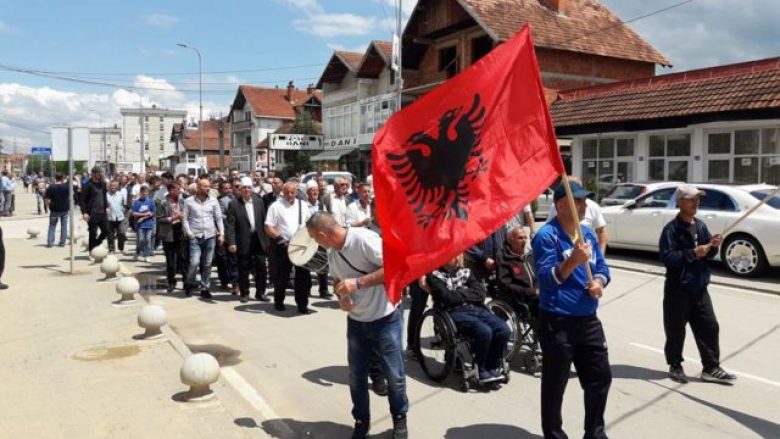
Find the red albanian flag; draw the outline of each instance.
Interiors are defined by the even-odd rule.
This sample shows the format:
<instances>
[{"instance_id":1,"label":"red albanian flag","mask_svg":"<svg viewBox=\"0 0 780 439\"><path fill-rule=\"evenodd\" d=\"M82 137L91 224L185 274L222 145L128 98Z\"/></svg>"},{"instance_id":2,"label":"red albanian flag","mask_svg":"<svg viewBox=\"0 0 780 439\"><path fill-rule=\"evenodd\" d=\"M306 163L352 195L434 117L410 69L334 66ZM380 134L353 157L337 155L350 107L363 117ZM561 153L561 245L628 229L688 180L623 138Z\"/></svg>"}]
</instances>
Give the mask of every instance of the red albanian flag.
<instances>
[{"instance_id":1,"label":"red albanian flag","mask_svg":"<svg viewBox=\"0 0 780 439\"><path fill-rule=\"evenodd\" d=\"M517 34L464 71L393 116L374 138L372 160L378 219L382 230L386 289L391 302L399 303L403 286L443 265L449 260L481 241L515 215L558 177L564 170L547 106L529 28L525 25Z\"/></svg>"}]
</instances>

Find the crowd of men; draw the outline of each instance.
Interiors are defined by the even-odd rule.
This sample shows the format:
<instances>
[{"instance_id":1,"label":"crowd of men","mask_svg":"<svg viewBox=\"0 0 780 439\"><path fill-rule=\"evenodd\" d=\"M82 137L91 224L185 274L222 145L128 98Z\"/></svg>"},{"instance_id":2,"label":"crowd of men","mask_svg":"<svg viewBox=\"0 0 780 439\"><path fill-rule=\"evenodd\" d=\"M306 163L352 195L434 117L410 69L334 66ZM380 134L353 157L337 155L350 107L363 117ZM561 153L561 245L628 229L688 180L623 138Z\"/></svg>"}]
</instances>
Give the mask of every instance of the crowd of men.
<instances>
[{"instance_id":1,"label":"crowd of men","mask_svg":"<svg viewBox=\"0 0 780 439\"><path fill-rule=\"evenodd\" d=\"M320 298L331 299L330 278L341 309L348 313L347 338L350 387L355 425L352 438L366 438L369 432L368 381L371 377L374 391L388 397L394 425L392 438L407 438L406 416L410 405L406 394L402 312L398 304L390 302L385 291L381 234L370 185L337 178L330 192L322 176L303 183L295 177L285 181L275 176L242 176L235 172L195 178L185 175L120 174L107 181L97 166L86 181L81 182L78 197L81 213L88 226L90 250L107 240L109 252L124 252L129 230L135 231L134 259L147 263L161 242L166 263L167 293L174 293L180 276L184 294L211 298L212 263L216 265L221 288L248 302L253 278L255 299L266 303L270 280L275 310L284 311L286 291L292 279L297 312L308 315L313 273L309 269L291 264L287 249L293 237L302 230L328 251L328 272L316 273ZM526 303L532 311L543 356L541 379L542 428L545 438L567 438L562 428L561 405L572 364L584 391L584 438L606 438L604 417L611 380L606 338L597 313L599 300L612 278L604 256L607 240L600 208L589 199L593 194L575 180L570 185L577 213L570 211L563 186L556 187L551 218L538 228L528 207L480 243L407 287L412 304L407 327L407 356L418 353L414 335L430 296L434 306L446 311L461 332L472 341L480 384L495 383L504 372L502 359L510 334L506 324L485 307L487 282L494 282L503 296ZM690 323L703 360L702 380L729 384L736 378L719 367L718 324L707 291L710 270L706 262L714 256L721 241L696 216L701 190L683 184L674 195L681 212L665 229L660 239L661 257L667 268L663 305L669 378L685 384L681 353L686 324ZM54 245L57 222L61 222L60 247L67 241L68 183L59 174L41 195L51 216L47 245Z\"/></svg>"}]
</instances>

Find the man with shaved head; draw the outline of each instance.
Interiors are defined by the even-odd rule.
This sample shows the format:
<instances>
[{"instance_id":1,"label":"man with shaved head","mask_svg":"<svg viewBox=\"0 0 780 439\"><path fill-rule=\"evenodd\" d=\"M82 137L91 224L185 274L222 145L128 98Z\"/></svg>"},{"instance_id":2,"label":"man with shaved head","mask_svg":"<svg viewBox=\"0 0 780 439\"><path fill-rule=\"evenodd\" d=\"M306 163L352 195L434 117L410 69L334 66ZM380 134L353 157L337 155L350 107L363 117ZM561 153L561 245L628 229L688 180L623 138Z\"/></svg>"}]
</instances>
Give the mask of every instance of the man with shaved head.
<instances>
[{"instance_id":1,"label":"man with shaved head","mask_svg":"<svg viewBox=\"0 0 780 439\"><path fill-rule=\"evenodd\" d=\"M276 271L272 279L274 286L274 298L276 311L285 311L284 299L287 285L293 265L289 258L288 251L288 244L294 234L305 225L310 215L310 211L301 200L296 199L298 183L294 182L288 182L283 185L280 197L269 206L265 222L265 230L272 242L271 256L273 260L272 269ZM294 287L295 291L295 299L299 314L309 314L308 299L312 285L310 273L307 269L296 266Z\"/></svg>"}]
</instances>

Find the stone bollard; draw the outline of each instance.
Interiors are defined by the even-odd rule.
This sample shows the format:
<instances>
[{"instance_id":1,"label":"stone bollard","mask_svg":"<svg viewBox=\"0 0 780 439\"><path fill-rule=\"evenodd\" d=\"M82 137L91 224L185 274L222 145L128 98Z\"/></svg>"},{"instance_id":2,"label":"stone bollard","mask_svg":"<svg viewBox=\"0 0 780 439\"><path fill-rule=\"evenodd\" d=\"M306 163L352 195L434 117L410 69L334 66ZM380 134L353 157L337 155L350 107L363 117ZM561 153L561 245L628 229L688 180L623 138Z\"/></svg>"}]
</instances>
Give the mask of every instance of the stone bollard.
<instances>
[{"instance_id":1,"label":"stone bollard","mask_svg":"<svg viewBox=\"0 0 780 439\"><path fill-rule=\"evenodd\" d=\"M91 255L95 263L102 263L104 259L108 256L108 249L105 247L101 246L96 247L91 251Z\"/></svg>"},{"instance_id":2,"label":"stone bollard","mask_svg":"<svg viewBox=\"0 0 780 439\"><path fill-rule=\"evenodd\" d=\"M114 255L105 256L100 265L100 271L107 276L99 281L109 281L118 279L116 275L120 268L118 259Z\"/></svg>"},{"instance_id":3,"label":"stone bollard","mask_svg":"<svg viewBox=\"0 0 780 439\"><path fill-rule=\"evenodd\" d=\"M134 295L140 291L140 284L136 278L132 277L125 277L120 279L116 286L116 292L121 295L121 298L117 304L120 305L126 305L133 304L136 302Z\"/></svg>"},{"instance_id":4,"label":"stone bollard","mask_svg":"<svg viewBox=\"0 0 780 439\"><path fill-rule=\"evenodd\" d=\"M35 239L40 233L40 229L36 227L29 227L27 231L28 235L29 235L29 239Z\"/></svg>"},{"instance_id":5,"label":"stone bollard","mask_svg":"<svg viewBox=\"0 0 780 439\"><path fill-rule=\"evenodd\" d=\"M220 375L219 365L215 357L207 353L196 353L187 358L181 368L180 373L180 377L183 384L191 386L187 396L187 401L202 401L210 399L214 397L213 391L210 389L210 385L216 382Z\"/></svg>"},{"instance_id":6,"label":"stone bollard","mask_svg":"<svg viewBox=\"0 0 780 439\"><path fill-rule=\"evenodd\" d=\"M82 240L81 243L81 251L87 252L88 250L89 244L87 240Z\"/></svg>"},{"instance_id":7,"label":"stone bollard","mask_svg":"<svg viewBox=\"0 0 780 439\"><path fill-rule=\"evenodd\" d=\"M162 337L163 335L160 328L167 323L167 314L164 308L158 305L148 305L143 307L139 313L137 321L139 326L146 330L142 337L145 339L153 339Z\"/></svg>"}]
</instances>

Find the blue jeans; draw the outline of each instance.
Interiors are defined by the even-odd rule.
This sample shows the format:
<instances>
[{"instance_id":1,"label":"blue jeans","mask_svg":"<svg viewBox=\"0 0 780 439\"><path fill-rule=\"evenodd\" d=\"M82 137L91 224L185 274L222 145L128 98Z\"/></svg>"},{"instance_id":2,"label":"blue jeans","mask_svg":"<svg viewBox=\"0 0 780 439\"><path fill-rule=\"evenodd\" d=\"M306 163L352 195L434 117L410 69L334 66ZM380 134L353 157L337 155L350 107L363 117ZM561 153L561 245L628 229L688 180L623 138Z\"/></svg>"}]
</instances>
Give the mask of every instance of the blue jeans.
<instances>
[{"instance_id":1,"label":"blue jeans","mask_svg":"<svg viewBox=\"0 0 780 439\"><path fill-rule=\"evenodd\" d=\"M353 405L352 414L354 419L369 422L370 416L368 379L371 359L374 354L379 356L380 364L388 385L388 398L391 414L394 418L406 415L409 405L406 393L405 374L405 367L402 344L403 330L403 314L398 309L391 314L373 322L361 322L348 318L347 334L348 344L348 356L350 391Z\"/></svg>"},{"instance_id":2,"label":"blue jeans","mask_svg":"<svg viewBox=\"0 0 780 439\"><path fill-rule=\"evenodd\" d=\"M475 362L480 370L501 368L502 358L511 334L509 327L503 320L490 312L486 307L480 306L466 305L449 311L451 317L460 333L467 337L471 342L471 346L475 356Z\"/></svg>"},{"instance_id":3,"label":"blue jeans","mask_svg":"<svg viewBox=\"0 0 780 439\"><path fill-rule=\"evenodd\" d=\"M216 237L209 238L194 238L189 240L189 269L187 273L187 279L185 288L193 288L195 284L195 276L196 272L200 267L200 291L206 291L210 289L211 264L215 247Z\"/></svg>"},{"instance_id":4,"label":"blue jeans","mask_svg":"<svg viewBox=\"0 0 780 439\"><path fill-rule=\"evenodd\" d=\"M143 257L148 257L152 256L152 246L151 238L154 230L150 228L144 229L138 228L136 235L136 254L137 254Z\"/></svg>"},{"instance_id":5,"label":"blue jeans","mask_svg":"<svg viewBox=\"0 0 780 439\"><path fill-rule=\"evenodd\" d=\"M65 246L68 235L68 226L69 212L56 212L52 211L50 214L48 233L47 246L51 246L54 244L56 227L59 220L61 227L60 239L59 246Z\"/></svg>"}]
</instances>

